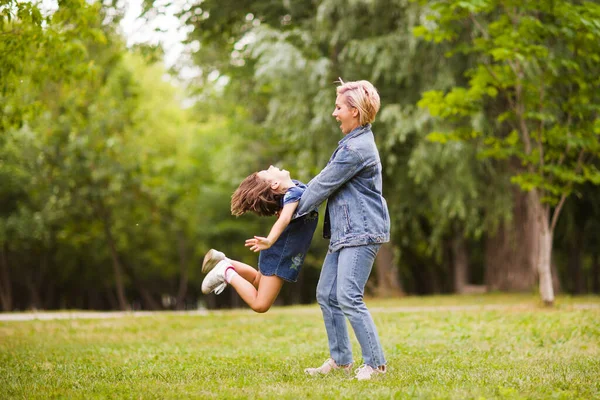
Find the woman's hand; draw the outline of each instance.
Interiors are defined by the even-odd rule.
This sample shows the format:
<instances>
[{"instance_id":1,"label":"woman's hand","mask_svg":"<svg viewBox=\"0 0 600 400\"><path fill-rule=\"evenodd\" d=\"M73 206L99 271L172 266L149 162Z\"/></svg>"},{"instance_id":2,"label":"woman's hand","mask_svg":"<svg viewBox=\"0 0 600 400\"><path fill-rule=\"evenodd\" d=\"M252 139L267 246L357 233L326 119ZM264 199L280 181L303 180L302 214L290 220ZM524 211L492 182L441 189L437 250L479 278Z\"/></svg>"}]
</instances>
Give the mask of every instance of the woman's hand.
<instances>
[{"instance_id":1,"label":"woman's hand","mask_svg":"<svg viewBox=\"0 0 600 400\"><path fill-rule=\"evenodd\" d=\"M245 242L245 246L251 248L249 249L255 252L265 250L271 247L272 244L270 242L267 238L258 236L253 236L255 237L251 239L247 239Z\"/></svg>"}]
</instances>

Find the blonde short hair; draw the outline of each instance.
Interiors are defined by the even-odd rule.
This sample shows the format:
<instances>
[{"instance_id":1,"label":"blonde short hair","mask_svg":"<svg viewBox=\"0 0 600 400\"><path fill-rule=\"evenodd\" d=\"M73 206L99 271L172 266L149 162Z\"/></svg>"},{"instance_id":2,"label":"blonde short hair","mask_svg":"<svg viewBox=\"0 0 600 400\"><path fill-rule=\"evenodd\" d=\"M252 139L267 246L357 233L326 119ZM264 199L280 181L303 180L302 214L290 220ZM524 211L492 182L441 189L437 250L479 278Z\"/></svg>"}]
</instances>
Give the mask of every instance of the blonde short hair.
<instances>
[{"instance_id":1,"label":"blonde short hair","mask_svg":"<svg viewBox=\"0 0 600 400\"><path fill-rule=\"evenodd\" d=\"M345 95L349 106L356 108L359 112L359 122L361 126L373 122L380 107L380 98L376 88L368 81L364 80L349 82L343 82L341 78L339 78L340 87L339 85L336 90L338 95Z\"/></svg>"}]
</instances>

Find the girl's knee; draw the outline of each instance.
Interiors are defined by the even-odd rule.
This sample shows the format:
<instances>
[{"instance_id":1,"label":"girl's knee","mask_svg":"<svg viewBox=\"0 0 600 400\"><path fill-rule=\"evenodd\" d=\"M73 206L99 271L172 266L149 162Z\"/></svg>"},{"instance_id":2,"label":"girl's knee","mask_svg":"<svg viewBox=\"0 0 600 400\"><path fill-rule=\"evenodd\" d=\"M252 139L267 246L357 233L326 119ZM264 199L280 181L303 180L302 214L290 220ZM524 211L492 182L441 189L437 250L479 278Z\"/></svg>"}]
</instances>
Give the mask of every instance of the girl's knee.
<instances>
[{"instance_id":1,"label":"girl's knee","mask_svg":"<svg viewBox=\"0 0 600 400\"><path fill-rule=\"evenodd\" d=\"M270 308L272 304L268 303L256 303L251 306L252 310L258 313L266 313Z\"/></svg>"}]
</instances>

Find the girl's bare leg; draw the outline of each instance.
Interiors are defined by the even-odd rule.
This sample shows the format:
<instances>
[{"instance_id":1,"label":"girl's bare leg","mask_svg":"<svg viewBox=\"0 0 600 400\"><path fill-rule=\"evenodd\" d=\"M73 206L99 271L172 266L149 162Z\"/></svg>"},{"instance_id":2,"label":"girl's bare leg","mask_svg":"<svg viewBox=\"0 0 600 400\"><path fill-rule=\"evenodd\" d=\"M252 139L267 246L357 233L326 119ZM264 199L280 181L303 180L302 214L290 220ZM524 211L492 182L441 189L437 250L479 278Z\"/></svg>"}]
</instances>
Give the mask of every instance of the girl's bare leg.
<instances>
[{"instance_id":1,"label":"girl's bare leg","mask_svg":"<svg viewBox=\"0 0 600 400\"><path fill-rule=\"evenodd\" d=\"M231 263L238 274L247 281L251 283L255 288L258 288L261 276L260 272L253 267L247 264L234 260L230 259Z\"/></svg>"},{"instance_id":2,"label":"girl's bare leg","mask_svg":"<svg viewBox=\"0 0 600 400\"><path fill-rule=\"evenodd\" d=\"M230 285L233 286L242 299L256 312L261 313L268 311L279 293L284 281L280 278L276 276L263 276L259 273L260 279L260 284L258 288L255 288L252 283L241 276L234 276L231 280ZM234 263L234 269L236 266Z\"/></svg>"}]
</instances>

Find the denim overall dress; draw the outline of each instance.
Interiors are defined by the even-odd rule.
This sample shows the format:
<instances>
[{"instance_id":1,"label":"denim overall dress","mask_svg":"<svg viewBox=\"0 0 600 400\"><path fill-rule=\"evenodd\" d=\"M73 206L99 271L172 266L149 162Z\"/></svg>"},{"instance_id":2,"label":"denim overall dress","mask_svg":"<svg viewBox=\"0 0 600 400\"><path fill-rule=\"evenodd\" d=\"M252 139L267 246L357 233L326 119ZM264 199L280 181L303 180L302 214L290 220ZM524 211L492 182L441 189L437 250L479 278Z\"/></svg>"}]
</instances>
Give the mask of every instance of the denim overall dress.
<instances>
[{"instance_id":1,"label":"denim overall dress","mask_svg":"<svg viewBox=\"0 0 600 400\"><path fill-rule=\"evenodd\" d=\"M318 211L315 209L305 215L291 220L276 242L268 249L260 252L258 264L261 274L265 276L277 276L289 282L296 282L299 273L302 266L318 222ZM282 207L287 204L299 201L306 187L301 181L293 180L295 187L289 188L282 199Z\"/></svg>"}]
</instances>

